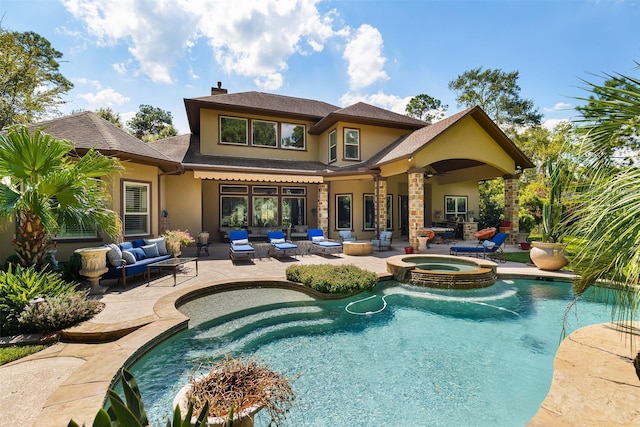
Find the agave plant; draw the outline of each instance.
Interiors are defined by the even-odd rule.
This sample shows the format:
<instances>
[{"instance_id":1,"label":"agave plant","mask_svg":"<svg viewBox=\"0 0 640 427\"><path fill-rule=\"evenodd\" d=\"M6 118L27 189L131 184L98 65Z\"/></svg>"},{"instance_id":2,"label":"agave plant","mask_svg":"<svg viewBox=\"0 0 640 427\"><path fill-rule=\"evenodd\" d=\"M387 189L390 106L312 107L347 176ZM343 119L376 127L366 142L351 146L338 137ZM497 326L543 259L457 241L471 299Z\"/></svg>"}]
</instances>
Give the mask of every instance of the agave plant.
<instances>
[{"instance_id":1,"label":"agave plant","mask_svg":"<svg viewBox=\"0 0 640 427\"><path fill-rule=\"evenodd\" d=\"M108 236L115 236L120 232L121 224L118 215L107 207L110 203L106 184L101 178L122 170L122 166L116 158L105 156L92 149L82 157L74 155L74 145L71 141L54 138L37 128L32 134L26 126L17 126L0 135L0 220L17 222L16 237L13 244L21 265L25 267L34 266L41 268L45 263L46 252L52 233L67 226L76 226L82 228L93 228L97 223Z\"/></svg>"}]
</instances>

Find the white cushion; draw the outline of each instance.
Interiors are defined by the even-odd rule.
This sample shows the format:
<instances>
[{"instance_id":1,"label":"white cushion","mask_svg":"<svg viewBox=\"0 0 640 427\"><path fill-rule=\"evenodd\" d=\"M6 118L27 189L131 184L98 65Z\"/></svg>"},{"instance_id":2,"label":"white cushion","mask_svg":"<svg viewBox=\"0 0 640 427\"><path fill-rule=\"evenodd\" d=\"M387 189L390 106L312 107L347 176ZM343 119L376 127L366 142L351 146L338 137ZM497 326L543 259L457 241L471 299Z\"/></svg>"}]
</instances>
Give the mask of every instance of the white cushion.
<instances>
[{"instance_id":1,"label":"white cushion","mask_svg":"<svg viewBox=\"0 0 640 427\"><path fill-rule=\"evenodd\" d=\"M136 263L136 259L134 254L126 250L122 251L122 257L126 262L127 265L132 265Z\"/></svg>"},{"instance_id":2,"label":"white cushion","mask_svg":"<svg viewBox=\"0 0 640 427\"><path fill-rule=\"evenodd\" d=\"M149 239L144 239L145 244L148 245L153 244L155 243L157 247L159 255L168 255L168 254L165 237L161 237L157 238Z\"/></svg>"},{"instance_id":3,"label":"white cushion","mask_svg":"<svg viewBox=\"0 0 640 427\"><path fill-rule=\"evenodd\" d=\"M123 259L122 254L122 252L119 246L115 244L108 244L110 245L106 245L110 248L110 250L107 254L107 258L110 264L113 266L117 267L121 265L121 260Z\"/></svg>"},{"instance_id":4,"label":"white cushion","mask_svg":"<svg viewBox=\"0 0 640 427\"><path fill-rule=\"evenodd\" d=\"M160 256L159 255L159 251L157 245L154 243L155 244L145 245L141 247L144 252L146 257L148 258L152 258Z\"/></svg>"},{"instance_id":5,"label":"white cushion","mask_svg":"<svg viewBox=\"0 0 640 427\"><path fill-rule=\"evenodd\" d=\"M485 240L482 244L482 246L489 249L494 247L495 246L495 242L489 240Z\"/></svg>"},{"instance_id":6,"label":"white cushion","mask_svg":"<svg viewBox=\"0 0 640 427\"><path fill-rule=\"evenodd\" d=\"M232 244L235 245L247 245L249 244L249 240L247 239L239 239L241 240L236 240L232 241Z\"/></svg>"},{"instance_id":7,"label":"white cushion","mask_svg":"<svg viewBox=\"0 0 640 427\"><path fill-rule=\"evenodd\" d=\"M325 236L313 236L312 239L313 242L321 242L325 240L324 237Z\"/></svg>"},{"instance_id":8,"label":"white cushion","mask_svg":"<svg viewBox=\"0 0 640 427\"><path fill-rule=\"evenodd\" d=\"M274 244L276 244L285 243L285 239L284 238L281 238L277 239L271 239L271 243Z\"/></svg>"}]
</instances>

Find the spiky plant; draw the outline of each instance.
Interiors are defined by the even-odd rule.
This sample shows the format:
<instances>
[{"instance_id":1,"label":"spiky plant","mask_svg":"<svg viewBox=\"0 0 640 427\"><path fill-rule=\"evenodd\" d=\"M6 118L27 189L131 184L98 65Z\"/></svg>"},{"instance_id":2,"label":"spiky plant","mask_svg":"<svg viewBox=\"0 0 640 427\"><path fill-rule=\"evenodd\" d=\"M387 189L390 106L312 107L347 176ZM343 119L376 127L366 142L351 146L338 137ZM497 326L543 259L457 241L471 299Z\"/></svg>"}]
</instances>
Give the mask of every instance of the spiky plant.
<instances>
[{"instance_id":1,"label":"spiky plant","mask_svg":"<svg viewBox=\"0 0 640 427\"><path fill-rule=\"evenodd\" d=\"M101 179L121 170L122 166L116 158L105 156L92 149L80 157L74 153L74 145L71 141L54 138L38 128L32 134L26 126L17 126L0 135L0 219L7 223L13 220L17 221L17 230L13 245L22 266L41 268L44 264L47 247L52 233L68 226L90 229L98 225L108 236L115 236L120 232L121 224L118 215L108 208L110 201L105 181Z\"/></svg>"}]
</instances>

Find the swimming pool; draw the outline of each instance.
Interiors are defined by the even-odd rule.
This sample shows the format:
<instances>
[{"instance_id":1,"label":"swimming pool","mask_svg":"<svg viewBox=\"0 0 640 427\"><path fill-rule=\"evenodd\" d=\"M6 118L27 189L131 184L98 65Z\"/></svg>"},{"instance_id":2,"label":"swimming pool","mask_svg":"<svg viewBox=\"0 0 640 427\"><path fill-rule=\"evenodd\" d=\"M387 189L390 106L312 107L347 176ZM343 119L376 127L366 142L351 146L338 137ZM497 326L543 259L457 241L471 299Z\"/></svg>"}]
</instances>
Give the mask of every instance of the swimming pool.
<instances>
[{"instance_id":1,"label":"swimming pool","mask_svg":"<svg viewBox=\"0 0 640 427\"><path fill-rule=\"evenodd\" d=\"M446 290L417 288L393 282L380 284L372 292L337 301L292 300L285 303L275 303L267 298L271 289L246 289L211 295L184 305L181 310L192 317L193 325L155 348L130 368L137 379L153 425L163 425L175 394L203 359L229 353L250 355L295 379L293 385L298 398L286 422L286 426L396 425L437 426L441 425L522 426L533 417L549 389L553 368L553 360L560 338L563 314L572 295L569 283L518 280L499 280L493 287L470 290ZM589 324L609 321L609 312L603 304L580 301L576 314L569 317L567 332ZM216 306L232 312L232 304L238 304L239 311L215 317ZM258 415L256 426L267 425L267 417Z\"/></svg>"}]
</instances>

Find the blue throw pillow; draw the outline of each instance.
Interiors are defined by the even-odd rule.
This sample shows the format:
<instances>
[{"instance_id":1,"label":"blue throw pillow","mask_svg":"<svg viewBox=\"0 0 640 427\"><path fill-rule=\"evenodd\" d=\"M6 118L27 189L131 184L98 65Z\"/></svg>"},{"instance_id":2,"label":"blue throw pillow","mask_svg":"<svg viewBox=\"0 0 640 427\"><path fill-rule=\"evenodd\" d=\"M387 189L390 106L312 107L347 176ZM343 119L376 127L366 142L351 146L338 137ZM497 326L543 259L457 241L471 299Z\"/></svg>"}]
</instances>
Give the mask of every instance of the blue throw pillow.
<instances>
[{"instance_id":1,"label":"blue throw pillow","mask_svg":"<svg viewBox=\"0 0 640 427\"><path fill-rule=\"evenodd\" d=\"M141 247L145 254L146 258L151 258L158 257L159 253L157 245L155 243L153 244L146 245Z\"/></svg>"},{"instance_id":2,"label":"blue throw pillow","mask_svg":"<svg viewBox=\"0 0 640 427\"><path fill-rule=\"evenodd\" d=\"M146 258L145 251L144 253L143 249L138 247L139 248L132 248L131 247L130 252L133 253L137 261L138 260L142 260Z\"/></svg>"},{"instance_id":3,"label":"blue throw pillow","mask_svg":"<svg viewBox=\"0 0 640 427\"><path fill-rule=\"evenodd\" d=\"M119 245L122 250L129 250L133 248L133 246L131 242L123 242L119 244Z\"/></svg>"}]
</instances>

